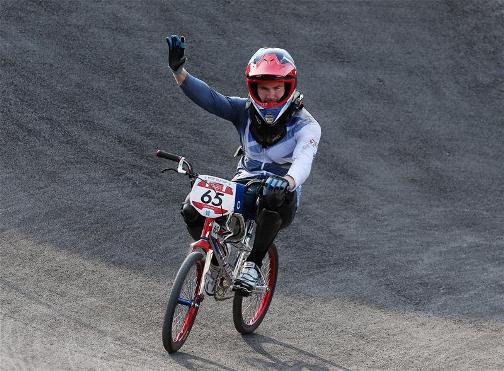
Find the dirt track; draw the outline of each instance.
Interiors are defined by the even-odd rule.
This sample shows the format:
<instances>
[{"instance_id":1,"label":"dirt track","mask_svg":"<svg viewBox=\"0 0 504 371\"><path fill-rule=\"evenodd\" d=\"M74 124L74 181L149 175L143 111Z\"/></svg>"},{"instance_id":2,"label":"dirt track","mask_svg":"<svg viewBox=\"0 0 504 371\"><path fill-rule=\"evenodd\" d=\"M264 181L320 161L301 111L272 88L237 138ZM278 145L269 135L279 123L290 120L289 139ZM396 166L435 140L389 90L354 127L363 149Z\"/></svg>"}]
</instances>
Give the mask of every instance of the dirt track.
<instances>
[{"instance_id":1,"label":"dirt track","mask_svg":"<svg viewBox=\"0 0 504 371\"><path fill-rule=\"evenodd\" d=\"M504 114L504 0L470 1L343 1L278 2L273 8L269 2L53 1L2 1L0 10L0 369L314 369L504 369ZM303 188L302 205L294 223L278 240L281 261L279 283L269 314L255 336L241 337L233 328L230 303L205 302L188 341L180 353L170 358L161 347L161 323L169 288L190 242L177 210L189 187L184 178L159 174L163 166L152 154L159 147L191 158L199 172L226 177L234 172L235 160L231 157L239 139L231 125L194 106L179 90L169 72L164 37L172 33L188 36L188 70L225 94L245 96L243 67L257 47L271 45L287 48L296 60L307 109L320 121L323 134L312 176Z\"/></svg>"}]
</instances>

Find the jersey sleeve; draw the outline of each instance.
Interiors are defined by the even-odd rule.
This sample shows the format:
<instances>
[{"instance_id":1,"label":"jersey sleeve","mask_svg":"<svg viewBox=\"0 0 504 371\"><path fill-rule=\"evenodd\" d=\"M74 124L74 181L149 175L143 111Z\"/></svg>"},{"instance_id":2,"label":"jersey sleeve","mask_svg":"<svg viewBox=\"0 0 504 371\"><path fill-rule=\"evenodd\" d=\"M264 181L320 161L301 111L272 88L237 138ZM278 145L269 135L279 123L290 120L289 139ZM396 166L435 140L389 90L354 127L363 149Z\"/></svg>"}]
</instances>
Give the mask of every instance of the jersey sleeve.
<instances>
[{"instance_id":1,"label":"jersey sleeve","mask_svg":"<svg viewBox=\"0 0 504 371\"><path fill-rule=\"evenodd\" d=\"M296 185L295 188L296 188L303 184L309 176L314 158L317 152L319 142L321 135L321 129L319 124L314 120L305 126L297 133L296 144L293 154L293 161L287 173L290 176L294 179Z\"/></svg>"},{"instance_id":2,"label":"jersey sleeve","mask_svg":"<svg viewBox=\"0 0 504 371\"><path fill-rule=\"evenodd\" d=\"M185 95L191 99L194 103L211 113L232 122L237 126L240 114L245 109L246 99L237 97L231 97L225 96L211 88L204 82L189 74L180 86Z\"/></svg>"}]
</instances>

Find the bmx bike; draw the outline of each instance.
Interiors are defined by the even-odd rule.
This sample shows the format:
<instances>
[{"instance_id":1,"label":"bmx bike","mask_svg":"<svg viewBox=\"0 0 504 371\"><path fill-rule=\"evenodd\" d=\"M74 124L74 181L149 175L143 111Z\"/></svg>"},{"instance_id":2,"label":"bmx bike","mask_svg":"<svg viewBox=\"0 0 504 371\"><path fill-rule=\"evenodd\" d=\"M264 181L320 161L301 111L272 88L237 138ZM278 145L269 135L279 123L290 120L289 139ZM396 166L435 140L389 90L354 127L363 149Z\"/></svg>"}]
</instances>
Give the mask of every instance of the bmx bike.
<instances>
[{"instance_id":1,"label":"bmx bike","mask_svg":"<svg viewBox=\"0 0 504 371\"><path fill-rule=\"evenodd\" d=\"M200 239L191 244L190 252L185 258L176 275L171 291L165 313L162 331L163 346L168 353L173 353L179 350L187 339L205 297L210 295L204 291L206 274L209 270L213 256L217 262L219 267L212 296L219 301L233 298L233 320L236 330L243 334L250 334L261 324L267 312L273 297L278 273L278 253L275 245L271 244L260 268L258 284L250 292L235 283L251 250L255 232L255 202L261 195L265 180L255 179L247 180L245 184L237 181L232 181L208 175L200 175L193 171L192 165L184 158L158 149L156 156L179 163L176 169L169 168L162 171L174 171L189 176L191 183L190 203L205 219Z\"/></svg>"}]
</instances>

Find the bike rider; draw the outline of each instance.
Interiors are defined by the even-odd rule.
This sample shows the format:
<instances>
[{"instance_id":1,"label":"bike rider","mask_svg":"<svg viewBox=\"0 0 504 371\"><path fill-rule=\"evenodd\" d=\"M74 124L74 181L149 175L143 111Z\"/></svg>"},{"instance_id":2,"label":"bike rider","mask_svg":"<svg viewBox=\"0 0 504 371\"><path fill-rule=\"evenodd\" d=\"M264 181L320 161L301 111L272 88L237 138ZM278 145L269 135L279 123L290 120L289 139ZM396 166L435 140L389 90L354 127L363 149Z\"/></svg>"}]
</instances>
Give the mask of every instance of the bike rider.
<instances>
[{"instance_id":1,"label":"bike rider","mask_svg":"<svg viewBox=\"0 0 504 371\"><path fill-rule=\"evenodd\" d=\"M250 292L255 287L259 278L258 270L267 251L280 229L287 227L293 221L299 201L301 186L309 175L320 137L321 131L319 124L303 106L302 100L303 96L296 88L297 80L297 72L293 59L286 50L278 48L261 48L252 57L246 67L245 78L248 90L248 98L229 97L216 92L204 82L189 74L184 67L186 61L185 52L186 44L183 36L173 35L167 38L169 49L169 64L177 83L188 97L198 105L213 114L232 122L238 131L244 154L239 161L233 181L255 178L267 178L257 210L256 219L256 234L252 250L242 271L235 284ZM196 241L200 237L204 218L191 206L188 197L182 207L182 214L190 234ZM214 287L215 270L211 269L206 279L205 289L211 294Z\"/></svg>"}]
</instances>

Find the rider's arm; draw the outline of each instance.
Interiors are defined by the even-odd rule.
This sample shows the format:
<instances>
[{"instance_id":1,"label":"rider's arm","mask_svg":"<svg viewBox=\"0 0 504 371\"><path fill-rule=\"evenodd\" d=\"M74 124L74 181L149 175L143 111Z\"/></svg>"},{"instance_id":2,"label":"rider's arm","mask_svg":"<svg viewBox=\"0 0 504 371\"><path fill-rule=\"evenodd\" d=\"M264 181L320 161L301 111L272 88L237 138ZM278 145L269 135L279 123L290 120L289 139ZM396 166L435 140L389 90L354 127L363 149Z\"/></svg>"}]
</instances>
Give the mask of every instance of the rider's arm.
<instances>
[{"instance_id":1,"label":"rider's arm","mask_svg":"<svg viewBox=\"0 0 504 371\"><path fill-rule=\"evenodd\" d=\"M177 82L186 96L187 96L199 106L211 113L216 115L222 118L233 122L237 122L240 114L245 109L246 99L242 98L225 96L211 88L204 82L191 75L184 69L181 73L174 75Z\"/></svg>"},{"instance_id":2,"label":"rider's arm","mask_svg":"<svg viewBox=\"0 0 504 371\"><path fill-rule=\"evenodd\" d=\"M296 135L296 146L293 153L293 161L286 176L290 177L294 180L296 188L303 184L308 177L310 173L314 157L315 157L321 134L321 129L319 124L314 120L302 128Z\"/></svg>"},{"instance_id":3,"label":"rider's arm","mask_svg":"<svg viewBox=\"0 0 504 371\"><path fill-rule=\"evenodd\" d=\"M182 66L182 69L180 73L174 73L173 71L173 75L175 79L178 86L180 86L185 80L188 74L188 72Z\"/></svg>"}]
</instances>

